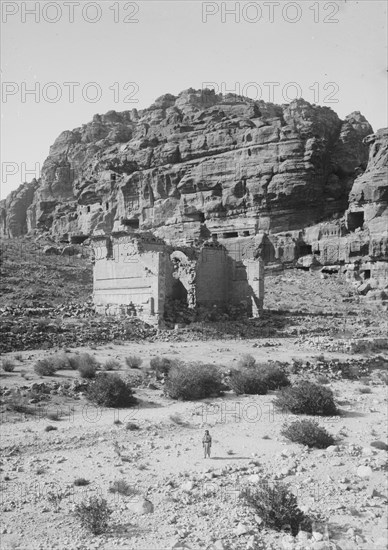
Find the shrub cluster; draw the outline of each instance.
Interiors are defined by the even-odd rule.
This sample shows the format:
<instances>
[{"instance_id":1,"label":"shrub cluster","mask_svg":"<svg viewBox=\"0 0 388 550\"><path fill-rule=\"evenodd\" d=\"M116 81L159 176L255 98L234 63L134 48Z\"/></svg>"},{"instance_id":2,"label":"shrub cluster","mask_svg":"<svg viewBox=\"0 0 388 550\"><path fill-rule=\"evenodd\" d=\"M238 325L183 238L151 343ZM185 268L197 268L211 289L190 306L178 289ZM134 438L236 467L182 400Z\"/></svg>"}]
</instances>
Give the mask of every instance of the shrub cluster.
<instances>
[{"instance_id":1,"label":"shrub cluster","mask_svg":"<svg viewBox=\"0 0 388 550\"><path fill-rule=\"evenodd\" d=\"M158 378L162 377L163 375L167 375L170 370L173 366L178 366L178 361L167 357L162 357L158 356L150 359L150 367L155 373Z\"/></svg>"},{"instance_id":2,"label":"shrub cluster","mask_svg":"<svg viewBox=\"0 0 388 550\"><path fill-rule=\"evenodd\" d=\"M267 386L268 390L275 390L284 387L290 386L291 383L286 373L279 367L274 365L268 364L263 364L257 366L258 372L262 374L263 379Z\"/></svg>"},{"instance_id":3,"label":"shrub cluster","mask_svg":"<svg viewBox=\"0 0 388 550\"><path fill-rule=\"evenodd\" d=\"M248 394L259 395L263 395L267 393L268 387L261 373L254 368L251 367L240 370L233 370L229 377L229 385L236 395Z\"/></svg>"},{"instance_id":4,"label":"shrub cluster","mask_svg":"<svg viewBox=\"0 0 388 550\"><path fill-rule=\"evenodd\" d=\"M293 442L308 446L308 447L313 448L323 449L335 443L334 437L324 428L319 426L319 424L315 421L305 419L298 420L282 427L281 434L288 439Z\"/></svg>"},{"instance_id":5,"label":"shrub cluster","mask_svg":"<svg viewBox=\"0 0 388 550\"><path fill-rule=\"evenodd\" d=\"M243 394L266 394L268 390L273 390L290 385L290 381L284 371L279 367L268 363L262 364L257 364L253 356L245 353L239 361L237 365L238 369L233 369L229 378L229 385L234 392L238 395Z\"/></svg>"},{"instance_id":6,"label":"shrub cluster","mask_svg":"<svg viewBox=\"0 0 388 550\"><path fill-rule=\"evenodd\" d=\"M296 497L285 484L278 482L269 483L268 480L262 479L253 489L249 487L241 491L240 496L246 504L253 508L257 514L263 521L263 526L279 531L289 526L294 537L301 528L308 530L311 528L311 522L298 506Z\"/></svg>"},{"instance_id":7,"label":"shrub cluster","mask_svg":"<svg viewBox=\"0 0 388 550\"><path fill-rule=\"evenodd\" d=\"M88 399L98 405L109 407L129 407L135 404L137 401L133 394L131 387L128 382L124 381L118 374L112 374L103 372L92 382L88 386L86 394Z\"/></svg>"},{"instance_id":8,"label":"shrub cluster","mask_svg":"<svg viewBox=\"0 0 388 550\"><path fill-rule=\"evenodd\" d=\"M57 370L56 367L51 358L43 358L45 359L38 360L34 366L34 372L40 376L53 376Z\"/></svg>"},{"instance_id":9,"label":"shrub cluster","mask_svg":"<svg viewBox=\"0 0 388 550\"><path fill-rule=\"evenodd\" d=\"M337 415L338 411L334 401L333 392L328 388L313 383L308 381L302 381L291 387L285 387L277 398L274 403L280 410L290 412L294 414L301 414L327 416Z\"/></svg>"},{"instance_id":10,"label":"shrub cluster","mask_svg":"<svg viewBox=\"0 0 388 550\"><path fill-rule=\"evenodd\" d=\"M165 394L174 399L190 400L199 399L221 394L223 387L219 370L213 365L198 363L193 363L185 365L176 365L172 366L168 373L164 387Z\"/></svg>"}]
</instances>

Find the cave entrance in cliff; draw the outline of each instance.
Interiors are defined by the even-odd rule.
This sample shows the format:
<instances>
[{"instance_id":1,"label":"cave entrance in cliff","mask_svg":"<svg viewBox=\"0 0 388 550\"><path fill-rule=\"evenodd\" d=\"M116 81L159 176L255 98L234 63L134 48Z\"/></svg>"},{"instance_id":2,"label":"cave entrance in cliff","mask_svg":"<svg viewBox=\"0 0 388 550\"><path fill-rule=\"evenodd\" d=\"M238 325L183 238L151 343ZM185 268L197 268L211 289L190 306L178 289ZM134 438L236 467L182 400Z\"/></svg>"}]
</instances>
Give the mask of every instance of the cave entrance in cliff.
<instances>
[{"instance_id":1,"label":"cave entrance in cliff","mask_svg":"<svg viewBox=\"0 0 388 550\"><path fill-rule=\"evenodd\" d=\"M354 231L358 228L362 228L362 227L364 223L364 213L363 211L360 211L356 212L349 212L347 218L347 223L349 231Z\"/></svg>"},{"instance_id":2,"label":"cave entrance in cliff","mask_svg":"<svg viewBox=\"0 0 388 550\"><path fill-rule=\"evenodd\" d=\"M172 290L172 294L171 296L173 300L178 300L182 302L187 303L187 290L179 279L175 279L173 283Z\"/></svg>"}]
</instances>

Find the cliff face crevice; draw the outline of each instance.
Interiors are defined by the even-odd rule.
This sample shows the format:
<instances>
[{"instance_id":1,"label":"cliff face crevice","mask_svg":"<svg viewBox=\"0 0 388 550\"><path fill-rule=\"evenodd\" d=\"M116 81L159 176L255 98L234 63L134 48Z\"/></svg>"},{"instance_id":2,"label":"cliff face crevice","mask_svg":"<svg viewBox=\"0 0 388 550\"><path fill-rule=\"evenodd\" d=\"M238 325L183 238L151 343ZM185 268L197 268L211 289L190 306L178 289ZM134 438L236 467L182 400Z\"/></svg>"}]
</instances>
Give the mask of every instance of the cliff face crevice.
<instances>
[{"instance_id":1,"label":"cliff face crevice","mask_svg":"<svg viewBox=\"0 0 388 550\"><path fill-rule=\"evenodd\" d=\"M231 230L237 224L272 233L296 230L343 214L349 205L349 193L358 200L371 177L383 181L375 172L380 170L383 136L366 143L364 139L374 131L359 111L349 114L343 122L330 108L312 105L301 99L282 106L231 95L216 94L212 91L188 89L177 96L167 94L159 98L148 109L96 115L91 122L73 130L62 132L50 149L39 181L24 185L1 203L1 229L3 234L13 237L31 231L48 232L59 240L81 239L100 229L109 232L120 226L149 229L168 240L197 239L202 235ZM373 186L374 203L383 200L387 192L383 183ZM370 146L373 151L372 161L377 167L367 166ZM372 190L363 192L367 201Z\"/></svg>"}]
</instances>

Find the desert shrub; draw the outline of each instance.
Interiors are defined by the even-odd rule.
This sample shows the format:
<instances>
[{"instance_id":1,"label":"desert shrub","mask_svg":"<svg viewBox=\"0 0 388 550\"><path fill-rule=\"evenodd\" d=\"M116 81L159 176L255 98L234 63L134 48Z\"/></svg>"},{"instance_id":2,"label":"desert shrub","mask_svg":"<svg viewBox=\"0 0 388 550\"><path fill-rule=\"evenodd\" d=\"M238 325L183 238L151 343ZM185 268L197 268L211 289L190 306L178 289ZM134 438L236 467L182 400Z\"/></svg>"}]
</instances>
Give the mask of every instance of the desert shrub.
<instances>
[{"instance_id":1,"label":"desert shrub","mask_svg":"<svg viewBox=\"0 0 388 550\"><path fill-rule=\"evenodd\" d=\"M372 442L371 442L370 446L376 448L380 450L383 450L388 451L388 445L382 441L374 441Z\"/></svg>"},{"instance_id":2,"label":"desert shrub","mask_svg":"<svg viewBox=\"0 0 388 550\"><path fill-rule=\"evenodd\" d=\"M294 414L320 415L323 416L337 415L338 411L336 407L331 389L306 381L302 381L295 385L282 389L274 403L280 410L290 412Z\"/></svg>"},{"instance_id":3,"label":"desert shrub","mask_svg":"<svg viewBox=\"0 0 388 550\"><path fill-rule=\"evenodd\" d=\"M12 359L6 358L4 359L3 360L1 366L3 371L6 372L13 372L15 368L16 364L15 366L14 360L13 362Z\"/></svg>"},{"instance_id":4,"label":"desert shrub","mask_svg":"<svg viewBox=\"0 0 388 550\"><path fill-rule=\"evenodd\" d=\"M81 353L77 358L77 370L79 371L81 378L87 379L91 379L95 378L98 366L96 359L87 353Z\"/></svg>"},{"instance_id":5,"label":"desert shrub","mask_svg":"<svg viewBox=\"0 0 388 550\"><path fill-rule=\"evenodd\" d=\"M131 355L131 356L126 357L125 361L128 367L131 368L139 368L142 363L142 358L138 356L135 355Z\"/></svg>"},{"instance_id":6,"label":"desert shrub","mask_svg":"<svg viewBox=\"0 0 388 550\"><path fill-rule=\"evenodd\" d=\"M312 420L302 419L303 420L298 420L282 427L281 434L292 442L301 444L313 448L323 449L335 443L334 437L324 428L319 426L317 422Z\"/></svg>"},{"instance_id":7,"label":"desert shrub","mask_svg":"<svg viewBox=\"0 0 388 550\"><path fill-rule=\"evenodd\" d=\"M58 412L51 412L46 415L48 419L54 421L58 421L60 420L60 416Z\"/></svg>"},{"instance_id":8,"label":"desert shrub","mask_svg":"<svg viewBox=\"0 0 388 550\"><path fill-rule=\"evenodd\" d=\"M109 524L109 518L113 511L109 508L106 500L97 496L93 496L77 505L76 505L74 514L79 520L82 526L96 535L102 534L106 531Z\"/></svg>"},{"instance_id":9,"label":"desert shrub","mask_svg":"<svg viewBox=\"0 0 388 550\"><path fill-rule=\"evenodd\" d=\"M18 362L23 362L23 355L21 353L17 353L16 355L15 353L15 360L20 361Z\"/></svg>"},{"instance_id":10,"label":"desert shrub","mask_svg":"<svg viewBox=\"0 0 388 550\"><path fill-rule=\"evenodd\" d=\"M279 531L289 526L294 537L301 528L310 529L311 522L298 506L296 497L285 484L278 482L269 483L267 480L261 480L253 489L248 487L242 490L240 496L247 505L253 508L256 513L263 520L263 527L265 527Z\"/></svg>"},{"instance_id":11,"label":"desert shrub","mask_svg":"<svg viewBox=\"0 0 388 550\"><path fill-rule=\"evenodd\" d=\"M109 488L109 492L112 493L118 493L127 496L131 496L137 494L139 494L139 490L137 489L133 486L127 483L125 480L121 479L121 480L114 481L113 483Z\"/></svg>"},{"instance_id":12,"label":"desert shrub","mask_svg":"<svg viewBox=\"0 0 388 550\"><path fill-rule=\"evenodd\" d=\"M119 361L115 359L109 359L104 363L103 368L103 370L106 371L111 371L120 369L120 365L121 366Z\"/></svg>"},{"instance_id":13,"label":"desert shrub","mask_svg":"<svg viewBox=\"0 0 388 550\"><path fill-rule=\"evenodd\" d=\"M245 368L241 370L233 370L229 377L229 385L236 395L246 394L259 395L263 395L267 393L268 389L267 383L266 383L262 373L255 368Z\"/></svg>"},{"instance_id":14,"label":"desert shrub","mask_svg":"<svg viewBox=\"0 0 388 550\"><path fill-rule=\"evenodd\" d=\"M210 365L199 363L186 364L188 365L173 366L170 370L167 376L164 387L165 394L174 399L191 400L205 398L214 395L219 395L223 387L219 370L214 365Z\"/></svg>"},{"instance_id":15,"label":"desert shrub","mask_svg":"<svg viewBox=\"0 0 388 550\"><path fill-rule=\"evenodd\" d=\"M256 366L257 370L261 375L265 384L267 385L268 390L275 390L284 387L290 386L290 381L286 373L279 367L274 365L266 364Z\"/></svg>"},{"instance_id":16,"label":"desert shrub","mask_svg":"<svg viewBox=\"0 0 388 550\"><path fill-rule=\"evenodd\" d=\"M69 360L68 354L67 356L66 353L58 353L58 354L51 356L51 360L57 370L66 370L70 369Z\"/></svg>"},{"instance_id":17,"label":"desert shrub","mask_svg":"<svg viewBox=\"0 0 388 550\"><path fill-rule=\"evenodd\" d=\"M359 393L364 394L368 394L372 393L372 389L370 387L366 386L361 386L363 387L358 388Z\"/></svg>"},{"instance_id":18,"label":"desert shrub","mask_svg":"<svg viewBox=\"0 0 388 550\"><path fill-rule=\"evenodd\" d=\"M177 365L178 361L170 358L157 356L150 360L150 368L156 373L157 377L161 377L164 373L166 376L172 367Z\"/></svg>"},{"instance_id":19,"label":"desert shrub","mask_svg":"<svg viewBox=\"0 0 388 550\"><path fill-rule=\"evenodd\" d=\"M248 354L243 354L241 358L239 360L237 364L237 368L252 368L256 365L256 361L254 357L252 355Z\"/></svg>"},{"instance_id":20,"label":"desert shrub","mask_svg":"<svg viewBox=\"0 0 388 550\"><path fill-rule=\"evenodd\" d=\"M78 363L79 355L68 355L68 361L69 369L73 370L77 370L78 366Z\"/></svg>"},{"instance_id":21,"label":"desert shrub","mask_svg":"<svg viewBox=\"0 0 388 550\"><path fill-rule=\"evenodd\" d=\"M27 414L32 416L36 414L38 410L34 406L29 404L28 398L22 397L14 391L11 395L6 398L3 402L6 406L6 410L8 410L22 414Z\"/></svg>"},{"instance_id":22,"label":"desert shrub","mask_svg":"<svg viewBox=\"0 0 388 550\"><path fill-rule=\"evenodd\" d=\"M46 331L51 322L49 318L44 317L37 320L36 325L36 327L37 331L41 332Z\"/></svg>"},{"instance_id":23,"label":"desert shrub","mask_svg":"<svg viewBox=\"0 0 388 550\"><path fill-rule=\"evenodd\" d=\"M169 417L172 422L180 426L188 426L188 423L182 418L180 414L176 413L175 414L171 414Z\"/></svg>"},{"instance_id":24,"label":"desert shrub","mask_svg":"<svg viewBox=\"0 0 388 550\"><path fill-rule=\"evenodd\" d=\"M46 432L53 431L57 430L57 427L51 425L47 425L44 430Z\"/></svg>"},{"instance_id":25,"label":"desert shrub","mask_svg":"<svg viewBox=\"0 0 388 550\"><path fill-rule=\"evenodd\" d=\"M46 358L44 359L38 360L34 366L34 369L35 373L41 376L52 376L54 375L56 371L56 367L55 365L50 358Z\"/></svg>"},{"instance_id":26,"label":"desert shrub","mask_svg":"<svg viewBox=\"0 0 388 550\"><path fill-rule=\"evenodd\" d=\"M74 486L85 486L89 485L90 481L84 478L76 478L73 483Z\"/></svg>"},{"instance_id":27,"label":"desert shrub","mask_svg":"<svg viewBox=\"0 0 388 550\"><path fill-rule=\"evenodd\" d=\"M88 386L86 394L88 399L98 405L109 407L129 407L133 405L137 402L130 385L117 374L102 373Z\"/></svg>"},{"instance_id":28,"label":"desert shrub","mask_svg":"<svg viewBox=\"0 0 388 550\"><path fill-rule=\"evenodd\" d=\"M127 422L125 428L130 431L135 431L140 429L138 425L132 422Z\"/></svg>"}]
</instances>

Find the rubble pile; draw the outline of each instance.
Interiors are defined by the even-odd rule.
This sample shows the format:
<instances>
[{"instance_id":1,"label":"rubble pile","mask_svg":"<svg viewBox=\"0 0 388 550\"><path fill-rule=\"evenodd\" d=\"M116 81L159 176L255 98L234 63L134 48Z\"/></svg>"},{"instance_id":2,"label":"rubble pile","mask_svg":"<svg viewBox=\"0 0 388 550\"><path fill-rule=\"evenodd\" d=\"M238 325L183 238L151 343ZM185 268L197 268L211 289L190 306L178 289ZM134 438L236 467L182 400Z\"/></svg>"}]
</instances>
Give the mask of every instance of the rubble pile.
<instances>
[{"instance_id":1,"label":"rubble pile","mask_svg":"<svg viewBox=\"0 0 388 550\"><path fill-rule=\"evenodd\" d=\"M0 345L0 352L6 352L41 348L48 349L57 346L76 346L98 344L109 341L118 340L143 340L156 335L156 329L136 319L123 319L100 316L67 319L65 314L63 317L28 317L0 316L0 330L2 334Z\"/></svg>"},{"instance_id":2,"label":"rubble pile","mask_svg":"<svg viewBox=\"0 0 388 550\"><path fill-rule=\"evenodd\" d=\"M288 370L294 374L319 374L324 376L333 380L346 379L355 380L369 376L377 369L387 369L388 365L388 359L382 356L373 356L375 357L357 358L350 358L342 361L338 359L331 359L319 358L314 362L293 360Z\"/></svg>"},{"instance_id":3,"label":"rubble pile","mask_svg":"<svg viewBox=\"0 0 388 550\"><path fill-rule=\"evenodd\" d=\"M311 337L305 338L300 338L298 343L305 346L306 345L313 346L320 350L330 352L336 352L352 354L381 351L388 349L388 338L381 337L353 338L343 339L320 335L319 337L311 339Z\"/></svg>"}]
</instances>

